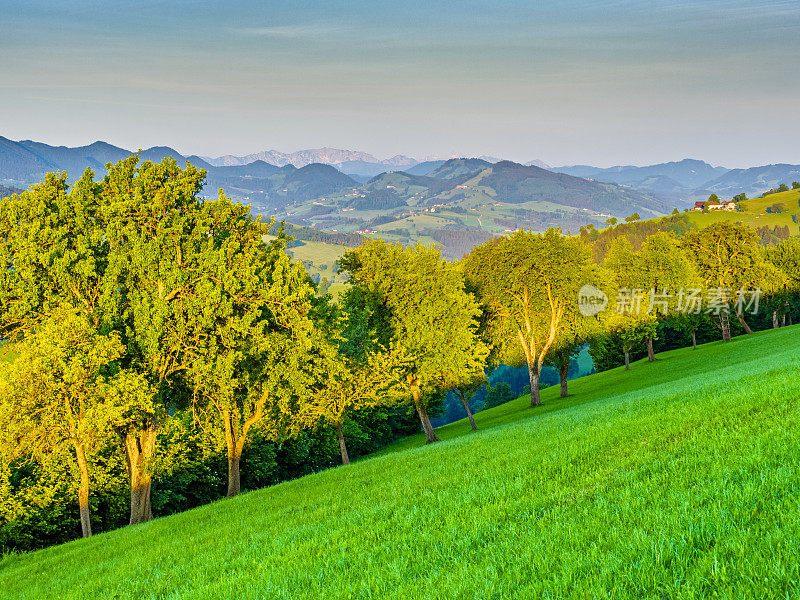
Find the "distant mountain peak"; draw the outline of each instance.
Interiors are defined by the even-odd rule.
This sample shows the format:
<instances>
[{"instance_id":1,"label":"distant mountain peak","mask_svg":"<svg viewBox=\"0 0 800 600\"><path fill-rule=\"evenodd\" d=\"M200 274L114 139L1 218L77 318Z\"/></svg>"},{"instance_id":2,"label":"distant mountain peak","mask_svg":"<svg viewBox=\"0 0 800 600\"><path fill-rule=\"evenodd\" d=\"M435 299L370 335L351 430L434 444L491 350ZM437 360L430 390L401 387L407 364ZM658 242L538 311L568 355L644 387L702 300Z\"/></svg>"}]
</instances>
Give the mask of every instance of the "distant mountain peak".
<instances>
[{"instance_id":1,"label":"distant mountain peak","mask_svg":"<svg viewBox=\"0 0 800 600\"><path fill-rule=\"evenodd\" d=\"M535 159L525 163L524 162L525 166L535 166L543 169L550 170L552 169L552 166L538 159Z\"/></svg>"}]
</instances>

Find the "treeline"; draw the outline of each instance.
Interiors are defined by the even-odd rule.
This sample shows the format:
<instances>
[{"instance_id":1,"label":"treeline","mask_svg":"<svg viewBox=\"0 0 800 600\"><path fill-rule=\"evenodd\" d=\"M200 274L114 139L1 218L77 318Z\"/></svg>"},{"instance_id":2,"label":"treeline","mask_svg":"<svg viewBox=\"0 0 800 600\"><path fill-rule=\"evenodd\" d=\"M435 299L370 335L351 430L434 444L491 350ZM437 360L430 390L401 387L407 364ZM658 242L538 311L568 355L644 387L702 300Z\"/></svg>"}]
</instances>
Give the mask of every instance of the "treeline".
<instances>
[{"instance_id":1,"label":"treeline","mask_svg":"<svg viewBox=\"0 0 800 600\"><path fill-rule=\"evenodd\" d=\"M762 198L773 194L780 193L792 190L800 190L800 182L794 181L791 186L791 188L785 183L780 184L777 188L772 188L762 193Z\"/></svg>"},{"instance_id":2,"label":"treeline","mask_svg":"<svg viewBox=\"0 0 800 600\"><path fill-rule=\"evenodd\" d=\"M630 242L633 248L638 250L649 237L660 232L668 232L680 238L692 229L692 225L688 215L684 214L675 214L658 220L633 221L622 223L600 230L591 225L579 229L582 240L593 245L593 255L596 261L601 261L605 257L612 242L617 238L624 237Z\"/></svg>"},{"instance_id":3,"label":"treeline","mask_svg":"<svg viewBox=\"0 0 800 600\"><path fill-rule=\"evenodd\" d=\"M477 245L481 244L494 237L491 233L478 228L468 229L430 228L432 229L425 229L422 233L431 237L438 243L442 245L442 249L446 258L453 260L461 258Z\"/></svg>"},{"instance_id":4,"label":"treeline","mask_svg":"<svg viewBox=\"0 0 800 600\"><path fill-rule=\"evenodd\" d=\"M335 449L342 464L411 430L422 430L428 443L439 441L431 421L450 392L477 429L470 403L495 365L525 366L532 407L540 406L542 381L551 366L565 397L576 352L587 343L627 362L636 345L643 343L654 361L661 323L694 338L707 321L727 340L740 328L751 332L753 289L764 290L761 306L776 327L795 319L800 275L800 242L796 237L765 250L753 229L721 222L679 238L663 230L645 239L637 250L623 235L613 240L599 263L587 241L555 229L539 234L524 231L484 242L456 264L442 259L438 250L367 240L340 258L339 269L348 275L348 288L337 302L319 293L300 262L291 261L284 232L265 244L266 226L251 218L246 208L225 198L201 201L202 172L167 161L156 165L131 157L111 167L100 183L88 172L70 188L64 176L48 175L44 182L0 205L0 257L9 266L0 275L0 332L18 355L0 376L0 534L4 549L25 549L120 525L134 523L331 465ZM493 404L509 394L493 385ZM698 295L713 298L695 310Z\"/></svg>"},{"instance_id":5,"label":"treeline","mask_svg":"<svg viewBox=\"0 0 800 600\"><path fill-rule=\"evenodd\" d=\"M780 226L775 225L771 230L769 226L764 226L756 228L756 231L760 239L761 244L765 246L774 246L791 237L791 233L788 225Z\"/></svg>"},{"instance_id":6,"label":"treeline","mask_svg":"<svg viewBox=\"0 0 800 600\"><path fill-rule=\"evenodd\" d=\"M271 224L267 232L271 235L276 236L283 230L285 234L294 239L304 241L318 242L349 247L355 247L361 244L365 239L363 235L355 233L345 233L321 231L311 227L294 225L283 222Z\"/></svg>"}]
</instances>

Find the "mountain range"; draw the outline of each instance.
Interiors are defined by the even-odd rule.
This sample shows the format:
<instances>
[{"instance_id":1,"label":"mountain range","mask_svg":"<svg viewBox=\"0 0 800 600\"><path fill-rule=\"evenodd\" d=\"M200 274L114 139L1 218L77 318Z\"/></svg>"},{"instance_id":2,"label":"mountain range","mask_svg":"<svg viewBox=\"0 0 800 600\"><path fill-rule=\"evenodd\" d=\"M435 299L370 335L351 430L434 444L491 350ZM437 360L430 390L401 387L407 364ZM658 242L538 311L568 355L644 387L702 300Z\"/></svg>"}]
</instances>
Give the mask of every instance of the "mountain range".
<instances>
[{"instance_id":1,"label":"mountain range","mask_svg":"<svg viewBox=\"0 0 800 600\"><path fill-rule=\"evenodd\" d=\"M370 180L385 173L403 171L412 176L431 177L438 180L453 180L504 161L487 155L478 158L432 157L422 161L403 155L381 160L366 152L325 147L288 153L271 150L243 156L228 155L215 158L183 155L168 146L157 146L139 152L142 159L158 161L170 155L183 165L187 161L208 171L207 191L222 187L233 197L258 204L262 209L278 209L289 203L300 202L369 184ZM712 193L727 197L744 192L750 196L757 195L780 184L800 180L800 165L780 164L732 170L694 159L643 166L626 165L603 168L586 165L552 167L537 159L523 165L598 183L613 184L645 193L643 197L658 196L664 202L681 208ZM100 141L81 147L52 146L31 140L13 141L0 136L0 183L7 187L24 188L40 180L47 171L66 170L73 181L88 167L100 177L105 173L105 164L132 155L131 151ZM513 193L501 186L500 194Z\"/></svg>"},{"instance_id":2,"label":"mountain range","mask_svg":"<svg viewBox=\"0 0 800 600\"><path fill-rule=\"evenodd\" d=\"M520 228L545 229L558 226L564 231L576 230L590 222L599 226L612 216L622 218L637 212L644 218L662 215L671 210L671 205L657 194L611 183L599 182L508 161L491 162L481 159L449 159L423 175L399 171L382 173L362 185L311 200L290 203L275 218L332 232L377 235L383 239L404 244L442 244L444 253L449 258L458 258L476 244L497 235Z\"/></svg>"},{"instance_id":3,"label":"mountain range","mask_svg":"<svg viewBox=\"0 0 800 600\"><path fill-rule=\"evenodd\" d=\"M608 168L601 168L584 165L553 167L554 171L580 177L646 189L669 195L691 192L706 187L707 183L727 173L728 169L721 167L715 167L703 161L691 159L685 159L681 161L657 164L642 167L634 166L616 166Z\"/></svg>"}]
</instances>

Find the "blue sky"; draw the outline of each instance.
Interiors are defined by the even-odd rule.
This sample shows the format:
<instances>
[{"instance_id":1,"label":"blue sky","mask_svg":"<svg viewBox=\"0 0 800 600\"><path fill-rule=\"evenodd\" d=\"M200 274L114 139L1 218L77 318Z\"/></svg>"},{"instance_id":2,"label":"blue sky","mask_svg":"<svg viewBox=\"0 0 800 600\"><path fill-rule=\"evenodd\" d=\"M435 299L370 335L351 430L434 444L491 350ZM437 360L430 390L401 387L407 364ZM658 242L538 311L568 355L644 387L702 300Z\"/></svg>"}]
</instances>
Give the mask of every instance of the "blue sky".
<instances>
[{"instance_id":1,"label":"blue sky","mask_svg":"<svg viewBox=\"0 0 800 600\"><path fill-rule=\"evenodd\" d=\"M512 1L475 2L293 1L193 1L114 3L94 1L28 2L0 0L0 134L13 139L35 139L55 144L78 145L101 139L130 148L166 144L186 154L242 154L273 148L284 151L324 146L360 149L377 155L486 154L524 161L539 158L553 164L639 164L693 157L732 167L779 162L800 163L800 2L585 1L540 3Z\"/></svg>"}]
</instances>

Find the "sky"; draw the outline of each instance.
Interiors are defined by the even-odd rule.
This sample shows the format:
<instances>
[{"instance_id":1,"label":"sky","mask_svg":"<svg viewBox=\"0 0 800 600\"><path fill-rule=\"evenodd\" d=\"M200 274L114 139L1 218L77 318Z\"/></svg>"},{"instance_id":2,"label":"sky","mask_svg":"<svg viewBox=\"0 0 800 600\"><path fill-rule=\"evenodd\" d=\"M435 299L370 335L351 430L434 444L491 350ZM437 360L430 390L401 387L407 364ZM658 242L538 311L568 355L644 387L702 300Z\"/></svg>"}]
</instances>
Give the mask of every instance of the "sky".
<instances>
[{"instance_id":1,"label":"sky","mask_svg":"<svg viewBox=\"0 0 800 600\"><path fill-rule=\"evenodd\" d=\"M800 163L800 7L799 1L521 1L383 0L141 1L121 3L93 0L0 0L0 135L16 140L31 139L57 145L83 145L99 139L130 149L167 145L186 155L242 155L273 148L285 152L325 146L361 150L377 156L488 155L524 162L538 158L550 164L647 164L691 157L732 168L780 162Z\"/></svg>"}]
</instances>

